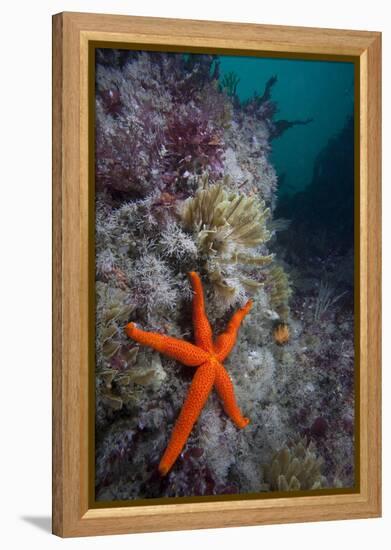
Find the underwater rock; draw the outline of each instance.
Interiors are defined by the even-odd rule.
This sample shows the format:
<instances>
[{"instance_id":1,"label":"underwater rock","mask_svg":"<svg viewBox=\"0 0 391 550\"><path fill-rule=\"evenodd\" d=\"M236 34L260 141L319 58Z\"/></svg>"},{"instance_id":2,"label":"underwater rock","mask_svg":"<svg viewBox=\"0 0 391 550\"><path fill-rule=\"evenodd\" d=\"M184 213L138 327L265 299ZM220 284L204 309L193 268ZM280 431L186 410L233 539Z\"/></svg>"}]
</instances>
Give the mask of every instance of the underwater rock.
<instances>
[{"instance_id":1,"label":"underwater rock","mask_svg":"<svg viewBox=\"0 0 391 550\"><path fill-rule=\"evenodd\" d=\"M292 218L293 231L288 231L279 237L280 242L284 243L287 253L287 259L291 262L294 254L299 252L303 260L304 255L309 261L315 256L325 257L331 253L337 253L343 256L352 248L354 235L354 123L353 118L349 116L343 129L327 143L326 147L320 152L315 163L311 183L301 192L291 195L283 195L280 200L276 212L277 216ZM351 282L353 265L351 262L349 272L349 277Z\"/></svg>"},{"instance_id":2,"label":"underwater rock","mask_svg":"<svg viewBox=\"0 0 391 550\"><path fill-rule=\"evenodd\" d=\"M273 77L254 102L240 103L234 77L219 83L219 64L216 56L98 50L96 72L96 350L96 497L99 501L259 492L263 489L263 464L272 464L278 452L322 414L329 428L316 441L324 462L321 475L319 458L310 444L300 453L313 461L313 473L307 478L303 468L294 476L302 487L313 487L326 476L329 485L351 485L354 476L352 435L354 422L352 367L354 350L348 338L352 330L352 315L347 299L332 303L329 316L314 324L314 272L306 272L308 284L304 299L302 273L314 265L310 261L293 271L294 258L281 245L279 239L294 234L295 226L274 222L278 181L270 156L276 106L271 97ZM194 342L191 308L193 293L186 274L195 270L202 275L207 301L207 312L214 334L221 332L235 309L252 297L253 309L244 321L235 346L226 363L239 402L251 423L239 432L225 414L217 396L212 393L172 471L163 479L157 468L195 371L128 340L123 327L131 321L143 329ZM289 342L278 347L272 334L277 322L286 323L290 333ZM331 281L337 289L348 279L348 260L340 282ZM297 487L297 482L284 470L287 489ZM339 329L337 335L328 328L337 317ZM268 491L283 484L270 477ZM291 458L301 460L290 447Z\"/></svg>"}]
</instances>

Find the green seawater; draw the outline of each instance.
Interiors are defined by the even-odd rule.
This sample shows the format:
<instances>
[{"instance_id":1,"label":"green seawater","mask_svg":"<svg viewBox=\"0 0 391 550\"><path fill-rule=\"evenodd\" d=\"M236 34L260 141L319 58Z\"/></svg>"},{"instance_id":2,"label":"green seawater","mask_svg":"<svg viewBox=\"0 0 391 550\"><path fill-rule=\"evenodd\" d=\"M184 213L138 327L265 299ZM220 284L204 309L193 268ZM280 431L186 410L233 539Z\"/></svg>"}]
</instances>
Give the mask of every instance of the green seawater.
<instances>
[{"instance_id":1,"label":"green seawater","mask_svg":"<svg viewBox=\"0 0 391 550\"><path fill-rule=\"evenodd\" d=\"M234 56L219 56L220 64L220 79L232 71L240 78L237 88L237 94L242 102L256 93L262 95L266 83L272 75L276 75L278 79L272 90L271 99L277 103L278 109L275 119L295 120L313 118L312 122L306 125L292 127L272 142L271 160L276 169L280 181L279 195L292 194L303 189L311 182L315 160L320 151L327 145L328 141L340 132L349 117L354 115L354 64L349 62L322 61Z\"/></svg>"}]
</instances>

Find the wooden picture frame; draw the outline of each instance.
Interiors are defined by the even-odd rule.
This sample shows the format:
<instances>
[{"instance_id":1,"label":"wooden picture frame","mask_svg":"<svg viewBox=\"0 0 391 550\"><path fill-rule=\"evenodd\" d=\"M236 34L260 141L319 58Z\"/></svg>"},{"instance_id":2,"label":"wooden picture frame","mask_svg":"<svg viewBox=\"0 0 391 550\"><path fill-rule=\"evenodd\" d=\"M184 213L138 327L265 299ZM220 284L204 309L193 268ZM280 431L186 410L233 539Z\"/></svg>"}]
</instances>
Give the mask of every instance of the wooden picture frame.
<instances>
[{"instance_id":1,"label":"wooden picture frame","mask_svg":"<svg viewBox=\"0 0 391 550\"><path fill-rule=\"evenodd\" d=\"M53 16L53 533L63 537L253 525L294 522L377 517L381 514L381 422L380 416L381 288L381 34L377 32L290 27L75 13L63 13ZM136 44L139 49L151 48L160 49L191 48L195 51L239 51L246 55L271 53L322 56L346 56L356 61L359 79L359 201L355 202L359 213L359 235L357 252L359 317L358 343L359 365L359 487L353 492L336 494L226 500L209 502L201 501L186 503L156 504L134 507L92 507L90 495L91 442L88 436L91 427L89 365L91 351L89 307L92 290L89 275L93 259L89 245L91 228L91 185L89 177L89 95L90 44L103 42Z\"/></svg>"}]
</instances>

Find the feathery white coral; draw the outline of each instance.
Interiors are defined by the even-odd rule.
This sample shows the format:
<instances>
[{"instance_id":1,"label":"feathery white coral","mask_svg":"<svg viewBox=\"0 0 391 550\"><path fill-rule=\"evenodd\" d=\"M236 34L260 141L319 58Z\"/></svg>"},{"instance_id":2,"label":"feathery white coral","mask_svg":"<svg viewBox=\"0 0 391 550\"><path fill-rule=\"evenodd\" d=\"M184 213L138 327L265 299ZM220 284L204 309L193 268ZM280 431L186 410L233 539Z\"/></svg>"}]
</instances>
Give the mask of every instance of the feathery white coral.
<instances>
[{"instance_id":1,"label":"feathery white coral","mask_svg":"<svg viewBox=\"0 0 391 550\"><path fill-rule=\"evenodd\" d=\"M131 281L134 298L139 307L143 308L148 316L155 316L156 318L175 309L178 301L177 291L172 283L171 272L169 268L163 260L151 253L146 253L134 262L133 269L133 280Z\"/></svg>"},{"instance_id":2,"label":"feathery white coral","mask_svg":"<svg viewBox=\"0 0 391 550\"><path fill-rule=\"evenodd\" d=\"M194 260L197 256L197 247L192 237L186 233L174 222L170 227L163 231L158 245L161 250L163 256L167 256L176 260L182 262L186 259L190 259Z\"/></svg>"}]
</instances>

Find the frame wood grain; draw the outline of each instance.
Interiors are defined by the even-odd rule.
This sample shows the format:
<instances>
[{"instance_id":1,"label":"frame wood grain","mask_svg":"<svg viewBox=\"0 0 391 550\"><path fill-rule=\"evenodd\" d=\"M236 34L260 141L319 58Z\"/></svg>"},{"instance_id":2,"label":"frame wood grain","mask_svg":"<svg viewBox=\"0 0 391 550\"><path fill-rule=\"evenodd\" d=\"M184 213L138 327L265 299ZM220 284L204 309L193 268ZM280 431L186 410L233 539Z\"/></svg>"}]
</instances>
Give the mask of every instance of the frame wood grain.
<instances>
[{"instance_id":1,"label":"frame wood grain","mask_svg":"<svg viewBox=\"0 0 391 550\"><path fill-rule=\"evenodd\" d=\"M381 514L381 339L381 34L376 32L274 26L74 13L61 13L53 17L53 533L63 537L183 529L189 529L356 518L377 517ZM243 54L265 52L352 56L359 60L360 104L359 122L360 126L359 283L360 322L359 331L360 384L360 488L358 493L180 504L148 505L140 507L90 508L88 496L89 463L88 434L89 403L88 392L88 310L89 220L90 214L88 178L88 51L90 41L126 42L139 45L139 50L149 44L168 48L173 46L241 50Z\"/></svg>"}]
</instances>

